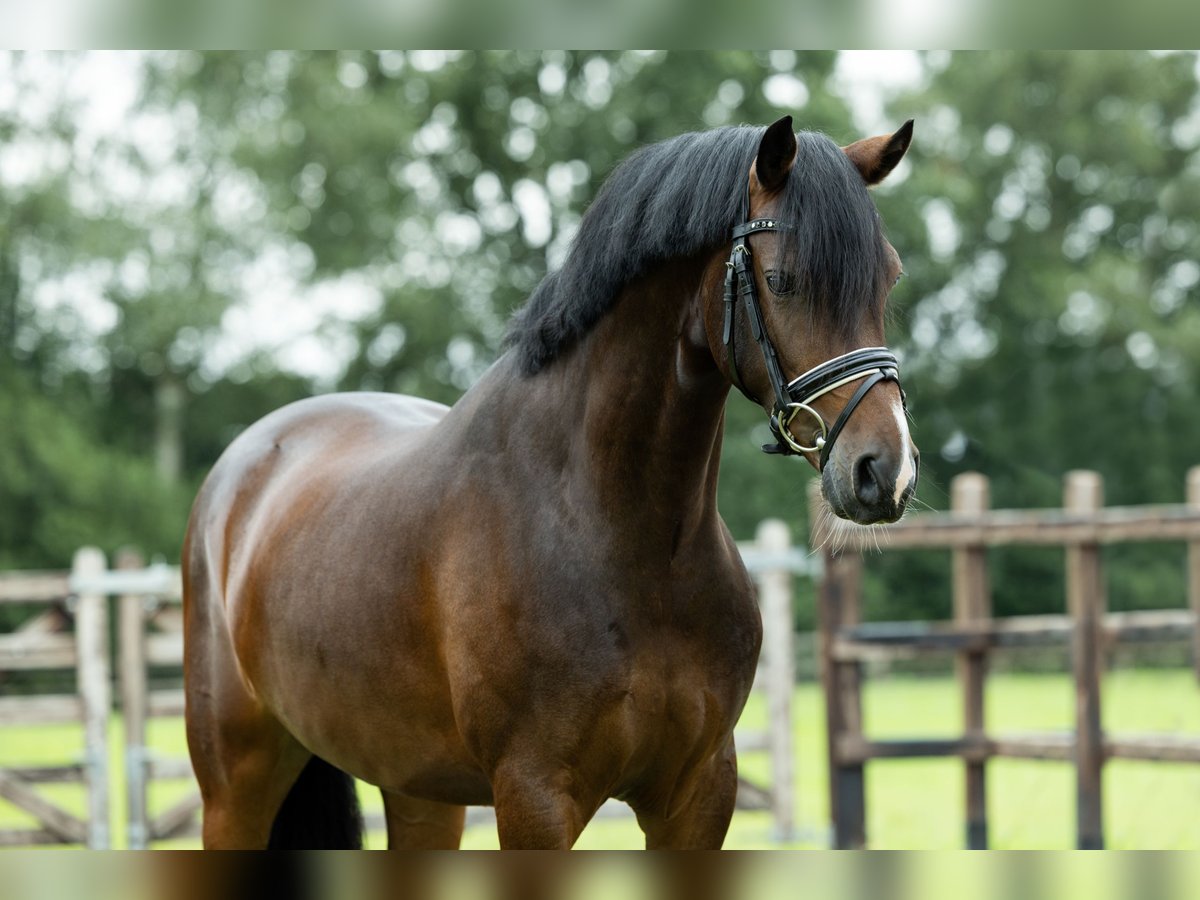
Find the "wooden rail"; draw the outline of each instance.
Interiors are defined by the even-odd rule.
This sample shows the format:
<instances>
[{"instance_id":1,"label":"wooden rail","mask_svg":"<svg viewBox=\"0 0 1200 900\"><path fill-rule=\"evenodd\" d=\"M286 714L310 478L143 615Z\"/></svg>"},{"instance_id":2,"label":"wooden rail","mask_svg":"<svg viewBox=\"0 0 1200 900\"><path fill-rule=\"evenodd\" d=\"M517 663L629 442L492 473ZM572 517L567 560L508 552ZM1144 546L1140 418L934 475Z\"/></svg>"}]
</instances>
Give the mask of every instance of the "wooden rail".
<instances>
[{"instance_id":1,"label":"wooden rail","mask_svg":"<svg viewBox=\"0 0 1200 900\"><path fill-rule=\"evenodd\" d=\"M831 814L836 847L861 847L867 844L865 766L870 760L921 757L961 757L966 781L966 845L983 849L988 843L986 764L996 756L1073 762L1076 776L1076 829L1079 848L1104 847L1102 772L1106 760L1117 758L1200 764L1200 736L1155 735L1123 736L1103 732L1101 711L1103 660L1116 642L1185 640L1191 645L1198 679L1200 666L1200 466L1188 472L1185 504L1104 508L1101 476L1089 471L1067 473L1062 510L990 510L988 481L972 472L953 480L950 512L919 514L884 529L881 544L885 550L938 548L951 551L953 616L948 622L865 623L861 622L861 555L827 552L818 591L820 652L827 719ZM863 735L861 690L864 661L931 653L953 653L962 694L964 733L957 738L872 740ZM990 736L986 733L984 698L989 653L1010 647L1069 646L1076 699L1074 729L1066 734ZM1114 614L1106 612L1106 589L1100 545L1135 541L1186 541L1188 608ZM1065 614L992 619L987 548L1011 544L1063 546L1066 555ZM821 502L814 483L809 508Z\"/></svg>"},{"instance_id":2,"label":"wooden rail","mask_svg":"<svg viewBox=\"0 0 1200 900\"><path fill-rule=\"evenodd\" d=\"M1089 509L1085 506L1038 510L997 510L989 512L956 511L918 514L883 529L881 537L883 549L943 549L988 547L1012 545L1037 546L1063 546L1087 544L1107 544L1146 541L1200 541L1200 507L1188 504ZM1094 473L1079 472L1079 476L1100 477Z\"/></svg>"}]
</instances>

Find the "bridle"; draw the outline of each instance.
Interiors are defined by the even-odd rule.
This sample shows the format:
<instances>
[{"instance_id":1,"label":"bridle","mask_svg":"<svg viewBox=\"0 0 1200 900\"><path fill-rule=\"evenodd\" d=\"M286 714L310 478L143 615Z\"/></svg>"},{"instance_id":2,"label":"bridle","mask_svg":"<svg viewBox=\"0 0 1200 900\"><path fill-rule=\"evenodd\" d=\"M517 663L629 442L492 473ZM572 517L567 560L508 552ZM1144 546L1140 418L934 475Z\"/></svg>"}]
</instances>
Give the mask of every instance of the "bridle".
<instances>
[{"instance_id":1,"label":"bridle","mask_svg":"<svg viewBox=\"0 0 1200 900\"><path fill-rule=\"evenodd\" d=\"M752 272L749 265L750 251L745 239L755 232L794 230L794 226L769 218L758 218L736 226L732 233L734 242L725 275L723 339L733 383L743 394L756 403L741 381L736 358L735 306L737 294L743 299L753 336L761 349L775 398L774 408L769 417L769 426L778 443L763 446L763 451L772 454L793 455L819 452L819 469L823 471L834 443L856 408L875 384L892 380L899 386L897 358L887 347L859 348L821 363L786 384L777 353L768 335ZM824 418L810 405L826 393L859 380L863 380L831 427L827 427ZM801 412L809 415L820 428L812 447L801 446L790 433L789 425ZM902 404L907 402L901 387Z\"/></svg>"}]
</instances>

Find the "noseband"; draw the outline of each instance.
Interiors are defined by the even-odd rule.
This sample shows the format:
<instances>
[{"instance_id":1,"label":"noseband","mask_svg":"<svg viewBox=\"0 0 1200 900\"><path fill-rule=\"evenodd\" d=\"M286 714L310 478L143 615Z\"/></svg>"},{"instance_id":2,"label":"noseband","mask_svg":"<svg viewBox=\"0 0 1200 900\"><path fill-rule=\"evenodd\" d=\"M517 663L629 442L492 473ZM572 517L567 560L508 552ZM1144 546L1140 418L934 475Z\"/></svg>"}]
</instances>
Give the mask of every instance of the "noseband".
<instances>
[{"instance_id":1,"label":"noseband","mask_svg":"<svg viewBox=\"0 0 1200 900\"><path fill-rule=\"evenodd\" d=\"M775 397L774 409L769 416L769 426L778 443L763 446L764 453L794 455L812 452L819 452L819 469L823 470L836 439L859 404L877 383L894 380L899 387L898 363L894 354L885 347L862 348L843 354L818 365L789 382L785 383L777 352L768 335L749 260L750 252L745 239L754 232L791 230L795 227L769 218L759 218L740 225L733 229L734 242L725 275L723 340L733 382L743 394L756 403L742 383L737 366L735 316L736 298L740 294L748 315L752 334L761 349ZM863 381L830 428L811 404L820 397L838 388L859 380ZM811 447L802 446L790 433L789 426L800 413L810 416L820 431ZM902 404L906 400L901 388Z\"/></svg>"}]
</instances>

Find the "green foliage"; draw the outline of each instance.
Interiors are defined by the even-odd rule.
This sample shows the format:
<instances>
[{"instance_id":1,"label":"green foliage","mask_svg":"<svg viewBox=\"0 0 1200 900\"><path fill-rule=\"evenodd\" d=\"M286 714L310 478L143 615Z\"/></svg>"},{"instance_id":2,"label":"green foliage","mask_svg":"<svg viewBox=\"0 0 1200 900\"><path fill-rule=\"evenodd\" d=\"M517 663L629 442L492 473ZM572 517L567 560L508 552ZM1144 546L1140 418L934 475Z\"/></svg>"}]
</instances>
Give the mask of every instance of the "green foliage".
<instances>
[{"instance_id":1,"label":"green foliage","mask_svg":"<svg viewBox=\"0 0 1200 900\"><path fill-rule=\"evenodd\" d=\"M1196 140L1182 130L1196 97L1195 57L1134 54L987 54L955 54L922 94L893 104L919 120L910 179L880 200L911 277L903 289L905 326L897 330L909 355L906 371L925 449L923 473L944 486L955 472L976 467L993 477L993 502L1011 506L1057 503L1063 471L1094 467L1107 477L1110 503L1179 501L1185 468L1194 463L1198 425L1190 408L1196 385L1200 315L1191 274L1200 237L1190 213L1166 199L1200 189L1200 172L1193 163ZM954 252L940 251L929 224L931 202L956 233Z\"/></svg>"},{"instance_id":2,"label":"green foliage","mask_svg":"<svg viewBox=\"0 0 1200 900\"><path fill-rule=\"evenodd\" d=\"M130 114L137 127L88 138L78 102L47 94L36 58L0 57L19 102L0 108L0 143L28 148L44 162L34 178L0 177L0 366L6 366L0 423L0 561L7 565L61 564L79 542L132 540L174 556L189 491L239 430L276 406L328 387L412 392L451 404L498 354L508 316L560 259L577 220L609 171L640 144L726 122L769 122L783 113L846 144L860 136L834 80L836 53L597 52L357 53L159 53L140 58L142 92ZM1087 467L1105 475L1109 503L1178 502L1186 468L1200 461L1200 420L1194 414L1200 370L1200 239L1194 212L1200 202L1200 129L1195 54L990 52L924 55L924 80L888 106L891 125L915 116L916 136L907 164L875 192L880 211L908 272L890 300L889 341L899 349L922 457L921 502L944 508L953 475L973 468L990 475L994 507L1057 506L1065 470ZM262 259L282 258L299 291L358 285L372 299L352 314L341 309L313 326L342 368L321 382L293 373L270 340L240 359L216 363L215 345L263 282L249 276ZM767 438L762 413L735 393L730 399L720 485L720 506L736 537L748 540L762 517L783 517L804 540L808 467L758 452ZM945 554L884 554L867 572L868 610L880 618L947 614ZM1016 548L992 559L996 607L1002 613L1060 610L1062 602L1060 555ZM1111 553L1111 604L1119 609L1181 601L1178 548L1135 548ZM61 54L52 63L68 73L88 58ZM47 302L47 288L67 283L67 302ZM777 107L781 82L797 104Z\"/></svg>"},{"instance_id":3,"label":"green foliage","mask_svg":"<svg viewBox=\"0 0 1200 900\"><path fill-rule=\"evenodd\" d=\"M914 437L923 450L921 499L944 508L950 479L960 471L979 470L990 476L993 507L1058 506L1066 470L1089 467L1104 475L1108 503L1181 502L1186 469L1200 462L1200 422L1194 414L1200 361L1200 306L1195 301L1200 235L1193 214L1176 200L1200 191L1195 114L1197 91L1194 56L1132 53L961 53L939 61L927 87L892 104L895 116L918 118L909 179L879 195L881 209L910 276L900 285L893 341L905 351L905 382L917 422ZM1062 610L1061 553L1022 550L997 555L992 565L997 609L1003 613ZM1113 596L1117 608L1183 603L1178 549L1157 551L1113 558ZM884 565L891 602L875 598L895 616L918 607L922 567L901 557Z\"/></svg>"},{"instance_id":4,"label":"green foliage","mask_svg":"<svg viewBox=\"0 0 1200 900\"><path fill-rule=\"evenodd\" d=\"M163 483L148 460L100 445L94 432L86 427L87 409L80 404L61 403L32 393L25 379L0 369L0 494L0 568L67 568L78 547L96 544L110 554L123 545L137 545L147 553L177 559L191 492Z\"/></svg>"}]
</instances>

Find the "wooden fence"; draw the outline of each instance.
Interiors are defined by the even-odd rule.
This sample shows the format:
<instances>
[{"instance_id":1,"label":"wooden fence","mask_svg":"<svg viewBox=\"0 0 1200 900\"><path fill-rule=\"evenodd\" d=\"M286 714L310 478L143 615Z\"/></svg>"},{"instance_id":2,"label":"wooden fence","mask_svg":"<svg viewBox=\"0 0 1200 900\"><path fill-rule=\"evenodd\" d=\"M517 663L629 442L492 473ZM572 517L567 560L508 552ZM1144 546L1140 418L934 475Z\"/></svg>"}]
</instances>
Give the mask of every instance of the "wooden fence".
<instances>
[{"instance_id":1,"label":"wooden fence","mask_svg":"<svg viewBox=\"0 0 1200 900\"><path fill-rule=\"evenodd\" d=\"M1106 734L1101 727L1101 685L1106 651L1117 641L1189 640L1200 678L1200 486L1200 466L1188 473L1185 504L1104 508L1102 479L1095 472L1077 471L1066 474L1062 510L990 510L988 481L974 472L958 476L952 484L950 512L918 514L886 529L879 542L886 552L904 549L948 549L952 556L953 621L949 622L862 623L861 614L861 554L824 552L824 570L818 589L820 651L827 720L831 810L835 845L841 848L866 846L865 763L876 758L955 757L963 759L966 782L966 844L973 849L988 846L985 767L990 758L1005 757L1073 762L1076 770L1077 840L1079 848L1103 848L1102 767L1111 758L1200 763L1200 736ZM954 653L963 704L964 734L950 739L871 740L864 734L861 698L864 660L929 653ZM984 689L990 653L1004 647L1065 645L1070 648L1076 700L1075 730L1066 734L991 736L985 729ZM1187 543L1187 609L1107 614L1101 545L1135 541L1182 541ZM992 619L986 548L1002 545L1062 546L1066 555L1066 614ZM821 502L815 491L810 496L810 508Z\"/></svg>"},{"instance_id":2,"label":"wooden fence","mask_svg":"<svg viewBox=\"0 0 1200 900\"><path fill-rule=\"evenodd\" d=\"M49 602L51 610L10 634L0 635L0 670L20 668L77 667L78 696L25 698L0 697L0 726L64 720L84 720L82 763L56 768L43 767L0 770L0 796L37 816L43 827L39 831L0 832L0 845L60 841L108 846L107 714L110 706L107 596L116 597L119 692L124 725L125 801L127 812L127 846L140 849L157 841L199 834L199 796L193 788L158 814L151 814L149 797L158 783L193 779L189 760L164 756L151 747L146 730L152 718L183 716L183 695L178 685L156 686L153 669L177 670L182 664L182 624L179 569L159 564L146 568L137 552L123 551L110 571L98 549L84 549L76 556L76 569L70 576L52 573L12 573L0 576L0 599ZM768 724L762 731L738 731L739 752L769 752L771 777L766 785L740 779L738 808L770 810L777 839L788 840L794 833L794 756L791 708L793 685L792 577L809 573L814 564L803 547L792 547L787 527L779 521L762 522L754 542L739 547L758 584L764 623L764 645L754 689L764 692ZM84 779L89 787L88 819L78 820L31 792L31 782L61 780ZM51 623L66 615L67 606L75 610L75 636L50 634ZM468 823L485 823L493 817L490 809L471 808ZM626 806L610 801L600 815L629 814ZM367 817L371 830L382 830L382 818Z\"/></svg>"}]
</instances>

